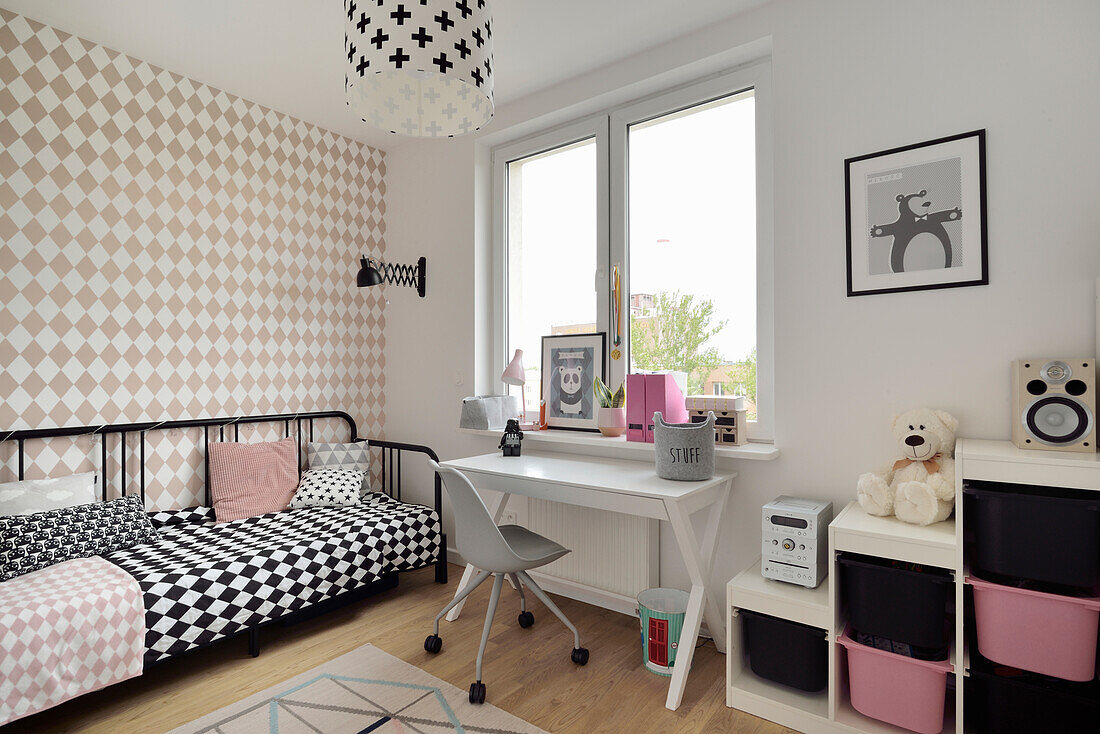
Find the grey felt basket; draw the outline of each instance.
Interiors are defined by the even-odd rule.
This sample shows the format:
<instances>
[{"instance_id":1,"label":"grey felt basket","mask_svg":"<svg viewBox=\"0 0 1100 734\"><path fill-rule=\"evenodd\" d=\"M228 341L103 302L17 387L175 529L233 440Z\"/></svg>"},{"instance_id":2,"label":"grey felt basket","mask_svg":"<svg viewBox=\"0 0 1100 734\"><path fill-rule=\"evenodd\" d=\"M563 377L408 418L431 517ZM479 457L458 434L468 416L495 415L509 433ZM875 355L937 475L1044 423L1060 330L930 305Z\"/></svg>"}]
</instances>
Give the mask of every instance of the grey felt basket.
<instances>
[{"instance_id":1,"label":"grey felt basket","mask_svg":"<svg viewBox=\"0 0 1100 734\"><path fill-rule=\"evenodd\" d=\"M706 421L699 423L671 424L664 422L660 412L654 412L654 440L656 460L656 472L659 477L672 480L689 481L700 481L713 478L715 454L714 430L715 416L713 412L709 412Z\"/></svg>"},{"instance_id":2,"label":"grey felt basket","mask_svg":"<svg viewBox=\"0 0 1100 734\"><path fill-rule=\"evenodd\" d=\"M502 430L506 425L508 419L520 417L523 409L517 396L509 396L482 395L463 398L460 420L460 428Z\"/></svg>"}]
</instances>

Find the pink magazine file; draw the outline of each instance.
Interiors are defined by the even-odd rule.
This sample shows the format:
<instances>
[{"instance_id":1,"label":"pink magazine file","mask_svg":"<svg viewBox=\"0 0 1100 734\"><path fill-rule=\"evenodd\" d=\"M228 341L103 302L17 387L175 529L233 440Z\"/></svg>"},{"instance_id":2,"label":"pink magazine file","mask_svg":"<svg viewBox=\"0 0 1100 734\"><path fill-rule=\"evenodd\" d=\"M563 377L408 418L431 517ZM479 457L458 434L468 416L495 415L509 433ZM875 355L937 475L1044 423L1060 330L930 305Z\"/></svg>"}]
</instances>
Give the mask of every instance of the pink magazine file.
<instances>
[{"instance_id":1,"label":"pink magazine file","mask_svg":"<svg viewBox=\"0 0 1100 734\"><path fill-rule=\"evenodd\" d=\"M646 388L645 375L639 374L628 374L626 380L626 407L627 427L626 436L628 441L639 442L646 442L646 427L648 423L646 416Z\"/></svg>"},{"instance_id":2,"label":"pink magazine file","mask_svg":"<svg viewBox=\"0 0 1100 734\"><path fill-rule=\"evenodd\" d=\"M685 402L685 396L672 373L644 374L645 386L645 442L653 443L653 413L661 412L663 419L666 423L688 423L688 415Z\"/></svg>"}]
</instances>

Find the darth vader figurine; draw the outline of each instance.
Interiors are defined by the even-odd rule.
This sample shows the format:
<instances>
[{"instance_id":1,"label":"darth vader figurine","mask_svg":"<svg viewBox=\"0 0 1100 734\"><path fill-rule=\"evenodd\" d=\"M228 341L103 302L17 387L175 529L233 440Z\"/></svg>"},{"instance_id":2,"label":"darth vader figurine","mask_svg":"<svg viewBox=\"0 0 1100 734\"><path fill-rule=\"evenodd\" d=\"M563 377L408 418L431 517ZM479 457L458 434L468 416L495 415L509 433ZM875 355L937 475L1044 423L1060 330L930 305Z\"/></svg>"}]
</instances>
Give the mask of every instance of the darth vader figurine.
<instances>
[{"instance_id":1,"label":"darth vader figurine","mask_svg":"<svg viewBox=\"0 0 1100 734\"><path fill-rule=\"evenodd\" d=\"M508 419L505 430L499 445L503 452L503 456L521 456L521 443L523 439L523 434L519 426L519 421L515 419Z\"/></svg>"}]
</instances>

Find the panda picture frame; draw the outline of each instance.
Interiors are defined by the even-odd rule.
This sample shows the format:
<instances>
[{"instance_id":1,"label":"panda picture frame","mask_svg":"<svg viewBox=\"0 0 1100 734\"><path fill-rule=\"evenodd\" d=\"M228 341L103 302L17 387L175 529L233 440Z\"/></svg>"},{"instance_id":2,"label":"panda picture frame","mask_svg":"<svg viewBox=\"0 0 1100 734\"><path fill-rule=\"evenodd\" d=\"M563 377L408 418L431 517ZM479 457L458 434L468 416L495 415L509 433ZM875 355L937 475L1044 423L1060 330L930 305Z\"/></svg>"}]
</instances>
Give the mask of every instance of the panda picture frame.
<instances>
[{"instance_id":1,"label":"panda picture frame","mask_svg":"<svg viewBox=\"0 0 1100 734\"><path fill-rule=\"evenodd\" d=\"M847 296L855 296L989 284L986 228L985 157L985 130L978 130L851 158L845 161L846 214Z\"/></svg>"},{"instance_id":2,"label":"panda picture frame","mask_svg":"<svg viewBox=\"0 0 1100 734\"><path fill-rule=\"evenodd\" d=\"M546 406L546 423L549 428L571 430L598 431L598 410L593 389L595 377L606 380L606 332L542 336L541 374L543 399Z\"/></svg>"}]
</instances>

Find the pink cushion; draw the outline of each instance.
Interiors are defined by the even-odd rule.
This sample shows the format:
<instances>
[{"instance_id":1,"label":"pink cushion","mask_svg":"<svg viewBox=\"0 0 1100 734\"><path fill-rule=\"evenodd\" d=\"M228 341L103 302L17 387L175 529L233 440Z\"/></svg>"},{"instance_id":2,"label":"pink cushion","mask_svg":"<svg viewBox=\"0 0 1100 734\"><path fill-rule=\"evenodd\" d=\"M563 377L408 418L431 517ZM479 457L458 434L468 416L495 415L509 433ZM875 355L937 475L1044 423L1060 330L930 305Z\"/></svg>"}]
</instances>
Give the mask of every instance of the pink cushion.
<instances>
[{"instance_id":1,"label":"pink cushion","mask_svg":"<svg viewBox=\"0 0 1100 734\"><path fill-rule=\"evenodd\" d=\"M293 437L273 442L255 443L214 442L209 445L210 487L216 522L222 523L286 509L298 486L297 453Z\"/></svg>"}]
</instances>

